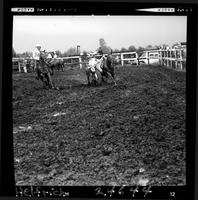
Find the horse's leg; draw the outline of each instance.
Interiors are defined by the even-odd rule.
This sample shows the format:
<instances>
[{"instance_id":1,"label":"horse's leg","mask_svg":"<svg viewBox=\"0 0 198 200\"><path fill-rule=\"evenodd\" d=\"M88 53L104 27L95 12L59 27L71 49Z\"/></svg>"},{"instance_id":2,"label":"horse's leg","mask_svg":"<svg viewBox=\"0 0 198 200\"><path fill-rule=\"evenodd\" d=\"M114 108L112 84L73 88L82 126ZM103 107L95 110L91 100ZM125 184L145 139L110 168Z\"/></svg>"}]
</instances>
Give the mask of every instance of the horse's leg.
<instances>
[{"instance_id":1,"label":"horse's leg","mask_svg":"<svg viewBox=\"0 0 198 200\"><path fill-rule=\"evenodd\" d=\"M96 87L97 83L97 74L95 72L93 76L94 76L93 82Z\"/></svg>"},{"instance_id":2,"label":"horse's leg","mask_svg":"<svg viewBox=\"0 0 198 200\"><path fill-rule=\"evenodd\" d=\"M41 79L40 78L40 72L39 68L40 64L39 61L36 61L35 64L35 68L34 69L36 73L37 76L36 77L37 80Z\"/></svg>"},{"instance_id":3,"label":"horse's leg","mask_svg":"<svg viewBox=\"0 0 198 200\"><path fill-rule=\"evenodd\" d=\"M53 88L54 88L54 87L50 73L48 73L48 78L50 87Z\"/></svg>"},{"instance_id":4,"label":"horse's leg","mask_svg":"<svg viewBox=\"0 0 198 200\"><path fill-rule=\"evenodd\" d=\"M52 89L54 88L51 77L50 72L49 72L45 74L49 88L53 88Z\"/></svg>"},{"instance_id":5,"label":"horse's leg","mask_svg":"<svg viewBox=\"0 0 198 200\"><path fill-rule=\"evenodd\" d=\"M102 82L105 82L104 76L105 78L105 74L102 70L101 77Z\"/></svg>"},{"instance_id":6,"label":"horse's leg","mask_svg":"<svg viewBox=\"0 0 198 200\"><path fill-rule=\"evenodd\" d=\"M114 73L113 75L109 72L106 73L111 77L111 78L115 85L117 85L116 80L115 82Z\"/></svg>"},{"instance_id":7,"label":"horse's leg","mask_svg":"<svg viewBox=\"0 0 198 200\"><path fill-rule=\"evenodd\" d=\"M98 76L95 71L94 74L91 75L95 78L94 79L93 81L95 86L97 85Z\"/></svg>"},{"instance_id":8,"label":"horse's leg","mask_svg":"<svg viewBox=\"0 0 198 200\"><path fill-rule=\"evenodd\" d=\"M106 80L108 77L107 71L106 68L103 68L103 70L101 74L102 81L105 82L106 82ZM104 79L105 77L106 79Z\"/></svg>"},{"instance_id":9,"label":"horse's leg","mask_svg":"<svg viewBox=\"0 0 198 200\"><path fill-rule=\"evenodd\" d=\"M44 77L41 71L37 68L36 70L35 68L37 75L39 81L40 79L43 84L43 87L47 86L46 85L46 81L45 83Z\"/></svg>"},{"instance_id":10,"label":"horse's leg","mask_svg":"<svg viewBox=\"0 0 198 200\"><path fill-rule=\"evenodd\" d=\"M48 86L48 81L46 79L45 75L41 75L40 73L39 78L42 82L43 84L43 88L47 88L45 87Z\"/></svg>"},{"instance_id":11,"label":"horse's leg","mask_svg":"<svg viewBox=\"0 0 198 200\"><path fill-rule=\"evenodd\" d=\"M96 80L98 80L98 76L97 76L96 72L94 73L95 79Z\"/></svg>"},{"instance_id":12,"label":"horse's leg","mask_svg":"<svg viewBox=\"0 0 198 200\"><path fill-rule=\"evenodd\" d=\"M104 75L101 74L102 83L103 82L105 82Z\"/></svg>"},{"instance_id":13,"label":"horse's leg","mask_svg":"<svg viewBox=\"0 0 198 200\"><path fill-rule=\"evenodd\" d=\"M50 73L50 75L54 75L54 65L52 64L51 63L48 67L48 69Z\"/></svg>"},{"instance_id":14,"label":"horse's leg","mask_svg":"<svg viewBox=\"0 0 198 200\"><path fill-rule=\"evenodd\" d=\"M38 68L35 68L36 75L36 79L39 80L40 78L40 72Z\"/></svg>"},{"instance_id":15,"label":"horse's leg","mask_svg":"<svg viewBox=\"0 0 198 200\"><path fill-rule=\"evenodd\" d=\"M112 69L111 72L112 77L115 79L114 76L115 76L114 69Z\"/></svg>"},{"instance_id":16,"label":"horse's leg","mask_svg":"<svg viewBox=\"0 0 198 200\"><path fill-rule=\"evenodd\" d=\"M89 87L91 84L90 79L90 75L87 75L88 85Z\"/></svg>"},{"instance_id":17,"label":"horse's leg","mask_svg":"<svg viewBox=\"0 0 198 200\"><path fill-rule=\"evenodd\" d=\"M51 75L54 75L54 70L55 66L53 64L51 67Z\"/></svg>"},{"instance_id":18,"label":"horse's leg","mask_svg":"<svg viewBox=\"0 0 198 200\"><path fill-rule=\"evenodd\" d=\"M60 63L59 64L59 71L61 71L62 67Z\"/></svg>"},{"instance_id":19,"label":"horse's leg","mask_svg":"<svg viewBox=\"0 0 198 200\"><path fill-rule=\"evenodd\" d=\"M88 86L90 86L91 85L90 80L90 72L86 71L87 80L88 82Z\"/></svg>"}]
</instances>

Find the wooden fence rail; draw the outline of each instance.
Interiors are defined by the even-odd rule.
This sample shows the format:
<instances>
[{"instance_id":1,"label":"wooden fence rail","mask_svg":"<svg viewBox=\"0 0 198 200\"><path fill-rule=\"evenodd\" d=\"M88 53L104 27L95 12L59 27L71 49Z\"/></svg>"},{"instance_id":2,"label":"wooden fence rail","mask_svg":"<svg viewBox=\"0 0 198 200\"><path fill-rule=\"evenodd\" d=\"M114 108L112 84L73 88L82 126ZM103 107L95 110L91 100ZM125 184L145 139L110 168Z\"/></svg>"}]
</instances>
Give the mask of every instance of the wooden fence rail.
<instances>
[{"instance_id":1,"label":"wooden fence rail","mask_svg":"<svg viewBox=\"0 0 198 200\"><path fill-rule=\"evenodd\" d=\"M127 63L139 65L142 63L147 64L151 64L156 63L162 66L165 66L173 69L182 71L186 71L186 47L181 47L183 48L170 49L150 50L144 51L142 55L140 56L135 52L121 52L113 53L112 55L117 58L118 57L121 64L123 66ZM59 58L59 59L63 60L65 66L76 65L80 65L80 70L85 63L86 63L81 55L77 55L75 56L65 57ZM27 70L24 63L24 59L14 58L13 59L13 69L17 70L17 68L20 73L22 68L24 70L23 71L27 73ZM95 55L99 57L102 55Z\"/></svg>"},{"instance_id":2,"label":"wooden fence rail","mask_svg":"<svg viewBox=\"0 0 198 200\"><path fill-rule=\"evenodd\" d=\"M182 48L178 49L173 49L163 50L159 50L159 61L160 65L165 66L166 66L173 69L182 71L186 71L186 48Z\"/></svg>"}]
</instances>

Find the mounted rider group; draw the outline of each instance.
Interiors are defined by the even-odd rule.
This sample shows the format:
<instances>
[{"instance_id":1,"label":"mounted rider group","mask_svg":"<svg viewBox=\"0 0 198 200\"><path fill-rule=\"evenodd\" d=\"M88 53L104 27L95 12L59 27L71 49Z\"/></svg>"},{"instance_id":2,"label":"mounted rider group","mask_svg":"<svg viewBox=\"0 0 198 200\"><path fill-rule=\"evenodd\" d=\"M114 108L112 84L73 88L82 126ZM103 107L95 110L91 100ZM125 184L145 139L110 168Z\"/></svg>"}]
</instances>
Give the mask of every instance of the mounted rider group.
<instances>
[{"instance_id":1,"label":"mounted rider group","mask_svg":"<svg viewBox=\"0 0 198 200\"><path fill-rule=\"evenodd\" d=\"M49 88L56 89L52 81L52 80L51 76L54 75L54 69L62 70L63 72L64 65L63 60L59 59L57 59L57 56L55 52L49 52L41 51L41 45L37 44L33 52L33 58L35 61L35 71L37 76L36 77L37 80L41 80L44 86ZM101 81L105 81L109 77L112 79L116 86L116 84L114 76L114 67L112 62L112 58L111 54L106 55L105 56L101 50L100 52L98 52L100 55L100 59L96 58L96 56L97 52L91 52L88 56L88 63L86 63L86 68L85 68L88 84L89 85L93 84L96 85L101 83Z\"/></svg>"}]
</instances>

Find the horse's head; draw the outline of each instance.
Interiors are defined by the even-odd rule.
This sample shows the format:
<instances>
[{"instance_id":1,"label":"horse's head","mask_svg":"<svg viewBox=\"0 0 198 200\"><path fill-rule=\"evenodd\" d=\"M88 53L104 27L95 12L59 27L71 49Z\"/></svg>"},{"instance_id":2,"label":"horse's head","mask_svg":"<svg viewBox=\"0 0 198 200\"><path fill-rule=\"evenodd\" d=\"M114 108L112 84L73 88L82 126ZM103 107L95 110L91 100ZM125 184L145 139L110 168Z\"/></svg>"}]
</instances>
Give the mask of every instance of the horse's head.
<instances>
[{"instance_id":1,"label":"horse's head","mask_svg":"<svg viewBox=\"0 0 198 200\"><path fill-rule=\"evenodd\" d=\"M47 53L43 51L41 51L40 54L40 59L42 60L46 60L47 56Z\"/></svg>"}]
</instances>

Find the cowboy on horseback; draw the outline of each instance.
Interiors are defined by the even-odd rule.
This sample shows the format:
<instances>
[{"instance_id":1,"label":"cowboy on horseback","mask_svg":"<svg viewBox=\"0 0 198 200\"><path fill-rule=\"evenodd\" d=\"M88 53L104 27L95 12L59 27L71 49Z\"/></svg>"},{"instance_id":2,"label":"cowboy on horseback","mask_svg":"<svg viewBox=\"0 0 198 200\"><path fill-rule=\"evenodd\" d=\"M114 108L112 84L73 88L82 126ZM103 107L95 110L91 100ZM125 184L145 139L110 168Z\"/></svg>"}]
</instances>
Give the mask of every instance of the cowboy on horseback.
<instances>
[{"instance_id":1,"label":"cowboy on horseback","mask_svg":"<svg viewBox=\"0 0 198 200\"><path fill-rule=\"evenodd\" d=\"M91 52L89 55L90 58L88 64L87 63L86 73L88 81L88 85L92 84L90 82L90 77L92 77L95 85L96 85L98 78L97 72L98 70L101 74L102 70L101 68L100 61L94 56L98 53L95 52Z\"/></svg>"},{"instance_id":2,"label":"cowboy on horseback","mask_svg":"<svg viewBox=\"0 0 198 200\"><path fill-rule=\"evenodd\" d=\"M96 52L93 52L91 55L91 60L90 58L89 62L88 66L89 64L88 68L92 68L91 69L94 73L96 69L100 71L101 73L102 71L100 63L100 60L96 59L95 54L96 56Z\"/></svg>"},{"instance_id":3,"label":"cowboy on horseback","mask_svg":"<svg viewBox=\"0 0 198 200\"><path fill-rule=\"evenodd\" d=\"M44 87L47 86L50 88L54 88L51 77L51 72L49 63L46 62L46 53L45 51L41 51L41 45L37 44L35 50L33 52L33 57L35 61L35 65L36 79L38 80L40 79L43 83Z\"/></svg>"},{"instance_id":4,"label":"cowboy on horseback","mask_svg":"<svg viewBox=\"0 0 198 200\"><path fill-rule=\"evenodd\" d=\"M102 63L101 66L102 71L101 73L102 77L102 81L104 81L104 77L106 78L110 77L114 83L116 85L117 85L115 80L114 67L112 61L112 51L111 49L111 53L106 56L104 55L102 50L99 50L99 55L100 53L101 57L100 59Z\"/></svg>"},{"instance_id":5,"label":"cowboy on horseback","mask_svg":"<svg viewBox=\"0 0 198 200\"><path fill-rule=\"evenodd\" d=\"M96 83L98 79L98 77L96 71L100 71L99 72L102 78L102 81L104 81L104 77L106 78L110 77L116 86L116 84L114 76L114 66L112 64L112 56L110 55L105 56L102 51L97 52L101 55L101 57L100 59L96 59L95 55L98 54L95 52L91 53L91 59L89 61L87 69L88 69L86 73L87 73L88 83L88 85L90 85L90 81L89 79L90 75L94 76L95 78L94 82Z\"/></svg>"}]
</instances>

